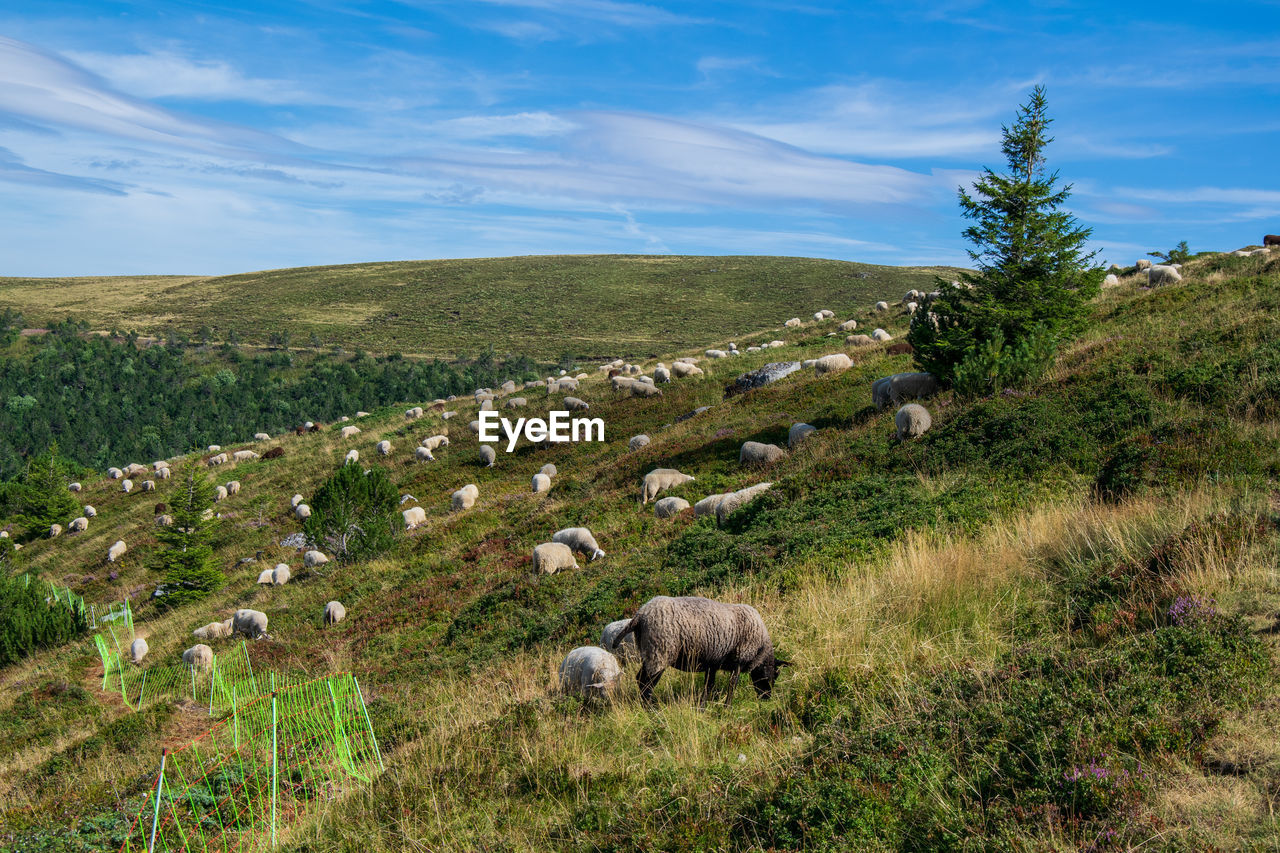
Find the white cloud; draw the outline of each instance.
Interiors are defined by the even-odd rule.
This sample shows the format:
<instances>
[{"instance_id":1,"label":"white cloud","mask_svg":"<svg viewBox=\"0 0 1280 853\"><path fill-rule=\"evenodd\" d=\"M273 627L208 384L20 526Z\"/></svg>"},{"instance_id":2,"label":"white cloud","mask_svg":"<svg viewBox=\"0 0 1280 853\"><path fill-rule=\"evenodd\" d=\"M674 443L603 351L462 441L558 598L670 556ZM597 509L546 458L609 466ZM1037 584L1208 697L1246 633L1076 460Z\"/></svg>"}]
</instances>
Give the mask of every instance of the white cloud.
<instances>
[{"instance_id":1,"label":"white cloud","mask_svg":"<svg viewBox=\"0 0 1280 853\"><path fill-rule=\"evenodd\" d=\"M657 27L701 23L698 19L675 13L655 5L607 0L476 0L483 4L545 12L557 17L582 18L625 27Z\"/></svg>"},{"instance_id":2,"label":"white cloud","mask_svg":"<svg viewBox=\"0 0 1280 853\"><path fill-rule=\"evenodd\" d=\"M225 61L191 59L169 52L122 55L90 52L67 52L66 57L102 77L115 88L141 98L157 98L174 97L201 100L254 102L274 105L312 103L318 100L288 81L248 77Z\"/></svg>"},{"instance_id":3,"label":"white cloud","mask_svg":"<svg viewBox=\"0 0 1280 853\"><path fill-rule=\"evenodd\" d=\"M564 135L575 128L574 123L562 117L543 111L504 115L484 116L466 116L434 123L430 130L452 139L479 139L506 136L541 137Z\"/></svg>"}]
</instances>

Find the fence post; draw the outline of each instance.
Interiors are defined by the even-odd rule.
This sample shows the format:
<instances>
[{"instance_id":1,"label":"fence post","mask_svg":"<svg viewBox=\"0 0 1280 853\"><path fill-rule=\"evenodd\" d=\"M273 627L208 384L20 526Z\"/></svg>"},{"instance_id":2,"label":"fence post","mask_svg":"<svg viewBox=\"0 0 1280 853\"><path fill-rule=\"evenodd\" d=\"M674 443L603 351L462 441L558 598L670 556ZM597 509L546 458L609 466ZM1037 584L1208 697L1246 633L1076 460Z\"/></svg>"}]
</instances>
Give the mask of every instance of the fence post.
<instances>
[{"instance_id":1,"label":"fence post","mask_svg":"<svg viewBox=\"0 0 1280 853\"><path fill-rule=\"evenodd\" d=\"M160 807L160 800L162 793L165 766L167 757L167 749L162 747L162 763L156 789L155 800L155 807L153 815L153 825L151 831L148 847L148 853L154 853L155 840L158 826L158 818Z\"/></svg>"},{"instance_id":2,"label":"fence post","mask_svg":"<svg viewBox=\"0 0 1280 853\"><path fill-rule=\"evenodd\" d=\"M357 693L360 703L361 709L366 720L370 736L374 746L376 756L381 770L385 771L385 767L381 758L380 751L367 709L357 680L353 673L351 677Z\"/></svg>"},{"instance_id":3,"label":"fence post","mask_svg":"<svg viewBox=\"0 0 1280 853\"><path fill-rule=\"evenodd\" d=\"M278 783L278 754L277 731L277 694L273 690L272 695L272 749L273 753L272 762L272 795L271 818L271 842L273 849L276 844L276 826Z\"/></svg>"}]
</instances>

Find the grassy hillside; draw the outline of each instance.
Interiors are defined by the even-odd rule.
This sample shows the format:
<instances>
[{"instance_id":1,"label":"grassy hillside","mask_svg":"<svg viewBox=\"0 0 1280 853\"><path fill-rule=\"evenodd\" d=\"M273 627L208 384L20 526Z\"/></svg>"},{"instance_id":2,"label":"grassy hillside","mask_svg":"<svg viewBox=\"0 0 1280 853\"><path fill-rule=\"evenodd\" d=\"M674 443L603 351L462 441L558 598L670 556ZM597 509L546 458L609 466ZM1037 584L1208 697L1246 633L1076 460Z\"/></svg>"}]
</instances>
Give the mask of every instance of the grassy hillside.
<instances>
[{"instance_id":1,"label":"grassy hillside","mask_svg":"<svg viewBox=\"0 0 1280 853\"><path fill-rule=\"evenodd\" d=\"M13 570L34 570L101 603L132 595L154 664L174 662L196 627L246 605L269 613L274 639L252 644L254 666L320 673L350 668L360 675L389 768L370 788L314 810L281 836L286 850L614 850L1277 849L1280 731L1276 665L1280 546L1280 255L1267 258L1204 257L1184 267L1185 283L1148 293L1129 281L1101 295L1088 332L1065 348L1054 371L1033 389L975 401L935 397L931 432L909 445L892 440L892 413L870 407L870 382L910 364L880 347L850 351L854 368L816 379L809 370L747 394L725 398L725 383L764 362L840 351L834 321L734 337L740 346L783 337L786 347L701 363L709 375L671 383L658 400L617 397L594 375L578 393L607 424L607 443L520 449L483 469L467 426L476 406L459 400L456 419L407 422L398 407L373 412L350 441L332 431L273 440L285 456L214 471L244 488L219 506L226 523L216 553L232 582L207 602L162 615L146 600L157 579L146 567L156 495L122 495L113 481L87 480L84 499L99 508L88 533L30 544L13 557ZM174 703L131 715L103 693L94 647L84 641L0 670L0 811L5 843L24 849L101 849L152 782L159 746L181 743L211 723L205 711ZM794 661L767 702L742 685L733 704L694 705L699 678L671 671L659 682L657 708L640 707L631 667L616 702L599 708L553 691L559 660L655 594L704 594L757 606L783 656ZM383 465L429 518L380 560L308 571L280 538L297 530L288 497L312 492L354 446L366 465ZM655 467L675 467L698 478L671 493L691 499L767 480L775 487L719 526L687 515L663 521L638 503L640 477ZM608 556L554 576L533 576L528 554L556 528L590 525ZM736 459L743 440L781 443L797 420L820 430L769 470L745 470ZM447 429L453 441L432 465L410 461L419 438ZM296 568L287 587L257 588L253 578L280 559ZM451 514L448 494L469 481L481 490L475 509ZM549 495L530 495L529 478L547 461L560 468ZM872 316L864 303L854 316L902 336L904 315ZM320 610L333 597L347 605L348 621L322 629ZM112 578L102 558L118 537L131 548ZM644 431L653 444L631 453L626 440ZM395 446L386 462L372 448L384 436ZM534 390L531 411L557 404Z\"/></svg>"},{"instance_id":2,"label":"grassy hillside","mask_svg":"<svg viewBox=\"0 0 1280 853\"><path fill-rule=\"evenodd\" d=\"M271 333L288 332L295 346L305 345L314 333L325 345L446 358L475 354L491 345L498 351L554 361L567 352L584 358L653 356L781 324L796 314L806 318L821 307L843 312L913 289L936 289L935 276L951 276L949 268L905 268L816 259L778 257L586 256L536 256L528 257L378 263L276 270L219 277L126 277L66 279L0 279L0 308L10 307L44 321L61 320L69 313L99 329L117 329L162 337L170 326L194 335L206 323L220 341L233 329L246 343L266 343Z\"/></svg>"}]
</instances>

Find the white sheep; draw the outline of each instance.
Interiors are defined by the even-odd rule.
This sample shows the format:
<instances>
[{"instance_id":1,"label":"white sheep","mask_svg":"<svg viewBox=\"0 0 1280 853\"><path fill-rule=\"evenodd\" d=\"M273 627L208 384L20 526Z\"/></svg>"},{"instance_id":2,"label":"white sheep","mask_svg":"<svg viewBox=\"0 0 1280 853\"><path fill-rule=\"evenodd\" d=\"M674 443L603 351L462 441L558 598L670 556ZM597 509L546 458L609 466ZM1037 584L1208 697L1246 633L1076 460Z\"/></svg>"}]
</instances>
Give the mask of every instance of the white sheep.
<instances>
[{"instance_id":1,"label":"white sheep","mask_svg":"<svg viewBox=\"0 0 1280 853\"><path fill-rule=\"evenodd\" d=\"M1152 262L1147 259L1139 259L1135 264L1138 271L1143 271L1148 269L1152 266Z\"/></svg>"},{"instance_id":2,"label":"white sheep","mask_svg":"<svg viewBox=\"0 0 1280 853\"><path fill-rule=\"evenodd\" d=\"M726 494L715 506L715 512L717 523L722 525L729 515L759 495L771 488L772 482L764 482Z\"/></svg>"},{"instance_id":3,"label":"white sheep","mask_svg":"<svg viewBox=\"0 0 1280 853\"><path fill-rule=\"evenodd\" d=\"M305 500L302 494L298 493L291 497L291 507L295 508Z\"/></svg>"},{"instance_id":4,"label":"white sheep","mask_svg":"<svg viewBox=\"0 0 1280 853\"><path fill-rule=\"evenodd\" d=\"M425 447L420 446L415 449L415 458L420 462L425 462L436 461L431 451Z\"/></svg>"},{"instance_id":5,"label":"white sheep","mask_svg":"<svg viewBox=\"0 0 1280 853\"><path fill-rule=\"evenodd\" d=\"M496 452L492 446L488 444L482 444L479 449L478 454L480 463L486 467L493 467L496 463Z\"/></svg>"},{"instance_id":6,"label":"white sheep","mask_svg":"<svg viewBox=\"0 0 1280 853\"><path fill-rule=\"evenodd\" d=\"M554 463L546 463L541 467L540 472L550 477L558 476L558 469Z\"/></svg>"},{"instance_id":7,"label":"white sheep","mask_svg":"<svg viewBox=\"0 0 1280 853\"><path fill-rule=\"evenodd\" d=\"M663 392L654 385L637 381L631 385L630 389L632 397L650 398L663 396Z\"/></svg>"},{"instance_id":8,"label":"white sheep","mask_svg":"<svg viewBox=\"0 0 1280 853\"><path fill-rule=\"evenodd\" d=\"M522 408L528 405L528 401L526 397L509 397L504 404L504 408L512 409L515 408Z\"/></svg>"},{"instance_id":9,"label":"white sheep","mask_svg":"<svg viewBox=\"0 0 1280 853\"><path fill-rule=\"evenodd\" d=\"M228 619L221 622L212 622L194 630L191 635L195 638L201 640L222 639L230 636L232 632L231 627L232 620Z\"/></svg>"},{"instance_id":10,"label":"white sheep","mask_svg":"<svg viewBox=\"0 0 1280 853\"><path fill-rule=\"evenodd\" d=\"M694 504L694 514L695 518L707 515L714 515L717 507L722 500L727 497L728 493L717 493L705 497Z\"/></svg>"},{"instance_id":11,"label":"white sheep","mask_svg":"<svg viewBox=\"0 0 1280 853\"><path fill-rule=\"evenodd\" d=\"M237 480L227 481L225 487L228 495L238 495L241 489L241 483Z\"/></svg>"},{"instance_id":12,"label":"white sheep","mask_svg":"<svg viewBox=\"0 0 1280 853\"><path fill-rule=\"evenodd\" d=\"M816 431L816 427L806 423L795 423L790 429L788 435L788 447L793 448L811 434Z\"/></svg>"},{"instance_id":13,"label":"white sheep","mask_svg":"<svg viewBox=\"0 0 1280 853\"><path fill-rule=\"evenodd\" d=\"M631 438L628 443L628 449L633 451L648 446L651 442L650 437L642 433Z\"/></svg>"},{"instance_id":14,"label":"white sheep","mask_svg":"<svg viewBox=\"0 0 1280 853\"><path fill-rule=\"evenodd\" d=\"M291 577L291 571L288 565L284 563L278 563L272 571L271 576L271 584L279 586L287 584Z\"/></svg>"},{"instance_id":15,"label":"white sheep","mask_svg":"<svg viewBox=\"0 0 1280 853\"><path fill-rule=\"evenodd\" d=\"M872 333L873 340L877 342L886 342L893 339L892 335L883 329L877 328Z\"/></svg>"},{"instance_id":16,"label":"white sheep","mask_svg":"<svg viewBox=\"0 0 1280 853\"><path fill-rule=\"evenodd\" d=\"M617 660L612 654L600 647L588 646L573 649L564 659L559 668L560 687L563 692L580 695L588 699L606 699L615 692L620 681L622 672Z\"/></svg>"},{"instance_id":17,"label":"white sheep","mask_svg":"<svg viewBox=\"0 0 1280 853\"><path fill-rule=\"evenodd\" d=\"M654 370L654 380L657 382L666 383L670 382L672 377L671 370L664 366L657 366Z\"/></svg>"},{"instance_id":18,"label":"white sheep","mask_svg":"<svg viewBox=\"0 0 1280 853\"><path fill-rule=\"evenodd\" d=\"M147 480L142 482L141 487L142 492L153 492L156 488L156 483L152 480Z\"/></svg>"},{"instance_id":19,"label":"white sheep","mask_svg":"<svg viewBox=\"0 0 1280 853\"><path fill-rule=\"evenodd\" d=\"M149 651L148 644L144 638L137 638L130 644L130 654L132 661L135 665L140 663Z\"/></svg>"},{"instance_id":20,"label":"white sheep","mask_svg":"<svg viewBox=\"0 0 1280 853\"><path fill-rule=\"evenodd\" d=\"M410 531L419 525L424 524L426 520L425 511L422 507L415 506L402 511L405 529Z\"/></svg>"},{"instance_id":21,"label":"white sheep","mask_svg":"<svg viewBox=\"0 0 1280 853\"><path fill-rule=\"evenodd\" d=\"M785 456L785 450L775 445L752 441L748 441L741 446L739 460L740 464L749 465L767 465L775 463Z\"/></svg>"},{"instance_id":22,"label":"white sheep","mask_svg":"<svg viewBox=\"0 0 1280 853\"><path fill-rule=\"evenodd\" d=\"M425 412L421 406L416 406L405 411L405 417L408 419L414 419L421 418Z\"/></svg>"},{"instance_id":23,"label":"white sheep","mask_svg":"<svg viewBox=\"0 0 1280 853\"><path fill-rule=\"evenodd\" d=\"M254 450L242 450L236 451L231 455L234 462L246 462L256 460L260 458L260 455Z\"/></svg>"},{"instance_id":24,"label":"white sheep","mask_svg":"<svg viewBox=\"0 0 1280 853\"><path fill-rule=\"evenodd\" d=\"M676 469L662 468L657 468L646 474L643 479L642 494L642 505L655 498L661 492L694 481L695 477L682 473Z\"/></svg>"},{"instance_id":25,"label":"white sheep","mask_svg":"<svg viewBox=\"0 0 1280 853\"><path fill-rule=\"evenodd\" d=\"M622 663L638 662L640 658L634 633L628 634L618 641L618 636L628 625L631 619L623 619L609 623L602 631L600 646L614 655Z\"/></svg>"},{"instance_id":26,"label":"white sheep","mask_svg":"<svg viewBox=\"0 0 1280 853\"><path fill-rule=\"evenodd\" d=\"M794 328L802 326L803 322L799 317L793 317L785 322L784 326L788 328Z\"/></svg>"},{"instance_id":27,"label":"white sheep","mask_svg":"<svg viewBox=\"0 0 1280 853\"><path fill-rule=\"evenodd\" d=\"M344 458L344 465L358 463L359 459L359 451L353 448L347 452Z\"/></svg>"},{"instance_id":28,"label":"white sheep","mask_svg":"<svg viewBox=\"0 0 1280 853\"><path fill-rule=\"evenodd\" d=\"M131 492L134 484L131 479L125 479L121 481L121 491L127 494Z\"/></svg>"},{"instance_id":29,"label":"white sheep","mask_svg":"<svg viewBox=\"0 0 1280 853\"><path fill-rule=\"evenodd\" d=\"M123 540L118 540L110 546L108 550L107 557L107 562L116 562L127 552L127 546Z\"/></svg>"},{"instance_id":30,"label":"white sheep","mask_svg":"<svg viewBox=\"0 0 1280 853\"><path fill-rule=\"evenodd\" d=\"M107 474L109 478L115 480L123 478L123 472L120 468L112 467L108 469Z\"/></svg>"},{"instance_id":31,"label":"white sheep","mask_svg":"<svg viewBox=\"0 0 1280 853\"><path fill-rule=\"evenodd\" d=\"M85 517L90 518L96 517L97 513L96 508L91 505L85 505L82 507L82 511Z\"/></svg>"},{"instance_id":32,"label":"white sheep","mask_svg":"<svg viewBox=\"0 0 1280 853\"><path fill-rule=\"evenodd\" d=\"M329 562L329 558L319 550L309 550L303 554L304 566L310 568L323 565Z\"/></svg>"},{"instance_id":33,"label":"white sheep","mask_svg":"<svg viewBox=\"0 0 1280 853\"><path fill-rule=\"evenodd\" d=\"M62 525L55 523L50 525L47 535L51 539L59 537L63 531Z\"/></svg>"},{"instance_id":34,"label":"white sheep","mask_svg":"<svg viewBox=\"0 0 1280 853\"><path fill-rule=\"evenodd\" d=\"M859 347L870 346L874 344L874 340L869 336L865 334L856 334L846 337L844 342L846 347Z\"/></svg>"},{"instance_id":35,"label":"white sheep","mask_svg":"<svg viewBox=\"0 0 1280 853\"><path fill-rule=\"evenodd\" d=\"M473 433L478 435L480 431L480 420L473 420L468 423L468 429Z\"/></svg>"},{"instance_id":36,"label":"white sheep","mask_svg":"<svg viewBox=\"0 0 1280 853\"><path fill-rule=\"evenodd\" d=\"M304 503L299 503L294 509L295 518L300 521L308 519L312 513L310 506Z\"/></svg>"},{"instance_id":37,"label":"white sheep","mask_svg":"<svg viewBox=\"0 0 1280 853\"><path fill-rule=\"evenodd\" d=\"M257 639L261 637L267 637L268 618L266 614L260 611L249 609L241 609L236 611L232 618L232 628L234 633L242 635L250 639Z\"/></svg>"},{"instance_id":38,"label":"white sheep","mask_svg":"<svg viewBox=\"0 0 1280 853\"><path fill-rule=\"evenodd\" d=\"M704 371L695 364L681 361L677 361L672 364L670 369L674 377L681 378L704 375Z\"/></svg>"},{"instance_id":39,"label":"white sheep","mask_svg":"<svg viewBox=\"0 0 1280 853\"><path fill-rule=\"evenodd\" d=\"M82 487L81 483L77 482L73 482L68 485L69 491L75 493L82 491Z\"/></svg>"},{"instance_id":40,"label":"white sheep","mask_svg":"<svg viewBox=\"0 0 1280 853\"><path fill-rule=\"evenodd\" d=\"M171 470L167 467L157 469L155 475L158 479L167 480L171 478Z\"/></svg>"},{"instance_id":41,"label":"white sheep","mask_svg":"<svg viewBox=\"0 0 1280 853\"><path fill-rule=\"evenodd\" d=\"M705 351L705 355L709 358L720 359L728 357L728 353L726 351L718 349L709 349Z\"/></svg>"},{"instance_id":42,"label":"white sheep","mask_svg":"<svg viewBox=\"0 0 1280 853\"><path fill-rule=\"evenodd\" d=\"M853 363L849 356L843 353L836 353L820 357L815 361L814 368L816 376L821 376L827 373L842 371L852 367Z\"/></svg>"},{"instance_id":43,"label":"white sheep","mask_svg":"<svg viewBox=\"0 0 1280 853\"><path fill-rule=\"evenodd\" d=\"M273 582L273 571L270 569L264 569L259 572L256 583L259 585L271 585Z\"/></svg>"},{"instance_id":44,"label":"white sheep","mask_svg":"<svg viewBox=\"0 0 1280 853\"><path fill-rule=\"evenodd\" d=\"M537 494L549 492L552 486L552 481L550 477L543 473L536 473L532 479L532 493Z\"/></svg>"},{"instance_id":45,"label":"white sheep","mask_svg":"<svg viewBox=\"0 0 1280 853\"><path fill-rule=\"evenodd\" d=\"M323 612L323 622L327 625L332 625L344 620L346 615L346 608L339 602L335 600L327 602Z\"/></svg>"},{"instance_id":46,"label":"white sheep","mask_svg":"<svg viewBox=\"0 0 1280 853\"><path fill-rule=\"evenodd\" d=\"M222 450L221 445L214 444L210 444L207 448L207 452L212 453L216 453Z\"/></svg>"},{"instance_id":47,"label":"white sheep","mask_svg":"<svg viewBox=\"0 0 1280 853\"><path fill-rule=\"evenodd\" d=\"M567 396L563 398L563 404L567 410L589 410L590 407L588 403L576 397Z\"/></svg>"},{"instance_id":48,"label":"white sheep","mask_svg":"<svg viewBox=\"0 0 1280 853\"><path fill-rule=\"evenodd\" d=\"M392 446L389 440L381 440L375 446L376 452L382 456L389 456L392 451Z\"/></svg>"},{"instance_id":49,"label":"white sheep","mask_svg":"<svg viewBox=\"0 0 1280 853\"><path fill-rule=\"evenodd\" d=\"M681 512L690 507L689 501L679 497L669 496L657 500L655 504L655 518L664 519L676 516Z\"/></svg>"},{"instance_id":50,"label":"white sheep","mask_svg":"<svg viewBox=\"0 0 1280 853\"><path fill-rule=\"evenodd\" d=\"M223 485L217 485L214 490L214 494L213 498L216 503L224 500L228 497L228 490Z\"/></svg>"},{"instance_id":51,"label":"white sheep","mask_svg":"<svg viewBox=\"0 0 1280 853\"><path fill-rule=\"evenodd\" d=\"M923 435L931 426L931 417L927 409L918 404L912 403L901 407L895 415L895 423L898 440L906 440Z\"/></svg>"},{"instance_id":52,"label":"white sheep","mask_svg":"<svg viewBox=\"0 0 1280 853\"><path fill-rule=\"evenodd\" d=\"M1103 287L1111 287L1118 286L1120 282L1118 277L1113 273L1108 273L1105 277L1102 284Z\"/></svg>"},{"instance_id":53,"label":"white sheep","mask_svg":"<svg viewBox=\"0 0 1280 853\"><path fill-rule=\"evenodd\" d=\"M851 332L857 329L858 325L857 321L852 319L843 322L837 327L838 331L845 332Z\"/></svg>"},{"instance_id":54,"label":"white sheep","mask_svg":"<svg viewBox=\"0 0 1280 853\"><path fill-rule=\"evenodd\" d=\"M87 530L88 524L88 519L84 516L75 518L71 521L68 527L68 532L83 532Z\"/></svg>"},{"instance_id":55,"label":"white sheep","mask_svg":"<svg viewBox=\"0 0 1280 853\"><path fill-rule=\"evenodd\" d=\"M210 457L206 461L208 466L212 467L219 466L226 463L228 460L227 454L223 453L219 453Z\"/></svg>"},{"instance_id":56,"label":"white sheep","mask_svg":"<svg viewBox=\"0 0 1280 853\"><path fill-rule=\"evenodd\" d=\"M1182 277L1179 271L1170 265L1153 265L1147 269L1148 281L1149 286L1154 287L1163 285L1176 283L1182 281Z\"/></svg>"},{"instance_id":57,"label":"white sheep","mask_svg":"<svg viewBox=\"0 0 1280 853\"><path fill-rule=\"evenodd\" d=\"M423 439L419 445L429 450L434 451L443 446L449 446L449 439L446 435L438 434Z\"/></svg>"},{"instance_id":58,"label":"white sheep","mask_svg":"<svg viewBox=\"0 0 1280 853\"><path fill-rule=\"evenodd\" d=\"M168 527L173 525L174 519L172 515L168 514L162 514L155 517L155 522L156 526Z\"/></svg>"},{"instance_id":59,"label":"white sheep","mask_svg":"<svg viewBox=\"0 0 1280 853\"><path fill-rule=\"evenodd\" d=\"M267 433L263 432L259 432L254 434L254 439L258 441L265 441L270 440L271 436Z\"/></svg>"},{"instance_id":60,"label":"white sheep","mask_svg":"<svg viewBox=\"0 0 1280 853\"><path fill-rule=\"evenodd\" d=\"M478 497L478 487L474 484L468 484L452 493L451 497L452 509L456 511L469 509L473 507Z\"/></svg>"},{"instance_id":61,"label":"white sheep","mask_svg":"<svg viewBox=\"0 0 1280 853\"><path fill-rule=\"evenodd\" d=\"M576 552L584 555L591 561L605 556L605 552L600 548L590 530L584 527L575 527L559 530L553 536L551 541L567 545Z\"/></svg>"},{"instance_id":62,"label":"white sheep","mask_svg":"<svg viewBox=\"0 0 1280 853\"><path fill-rule=\"evenodd\" d=\"M562 569L579 568L571 548L566 544L555 542L548 542L535 546L532 557L533 568L535 573L552 574Z\"/></svg>"},{"instance_id":63,"label":"white sheep","mask_svg":"<svg viewBox=\"0 0 1280 853\"><path fill-rule=\"evenodd\" d=\"M889 309L889 304L885 301L880 301L875 304L874 308L875 312L880 313L887 312Z\"/></svg>"}]
</instances>

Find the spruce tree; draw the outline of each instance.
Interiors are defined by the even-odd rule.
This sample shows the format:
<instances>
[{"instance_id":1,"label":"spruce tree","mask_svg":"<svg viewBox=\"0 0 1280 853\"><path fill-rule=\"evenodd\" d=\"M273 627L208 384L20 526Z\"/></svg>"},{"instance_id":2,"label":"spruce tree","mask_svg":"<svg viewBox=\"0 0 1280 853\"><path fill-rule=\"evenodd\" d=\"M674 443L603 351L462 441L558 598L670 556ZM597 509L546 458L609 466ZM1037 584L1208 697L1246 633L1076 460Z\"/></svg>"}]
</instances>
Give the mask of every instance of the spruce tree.
<instances>
[{"instance_id":1,"label":"spruce tree","mask_svg":"<svg viewBox=\"0 0 1280 853\"><path fill-rule=\"evenodd\" d=\"M358 464L345 464L318 489L310 502L312 514L304 523L303 529L311 542L327 550L340 562L347 563L376 556L392 546L397 528L396 520L399 492L385 470L376 466L364 471Z\"/></svg>"},{"instance_id":2,"label":"spruce tree","mask_svg":"<svg viewBox=\"0 0 1280 853\"><path fill-rule=\"evenodd\" d=\"M941 293L928 312L922 312L913 320L909 336L918 364L947 384L966 383L972 392L999 391L999 386L1033 378L1050 363L1058 341L1084 327L1088 302L1099 290L1104 271L1092 264L1095 253L1084 252L1091 230L1081 227L1072 215L1060 208L1070 196L1071 184L1059 186L1059 174L1047 172L1044 151L1049 143L1046 92L1038 85L1025 105L1021 106L1012 128L1003 127L1002 151L1007 159L1008 174L998 174L988 168L974 186L972 194L960 187L959 202L964 216L973 222L963 234L975 247L968 252L977 271L960 275L960 288L940 281Z\"/></svg>"},{"instance_id":3,"label":"spruce tree","mask_svg":"<svg viewBox=\"0 0 1280 853\"><path fill-rule=\"evenodd\" d=\"M47 534L50 526L56 523L63 525L80 514L80 506L68 489L70 478L70 467L60 455L56 440L50 445L49 450L31 460L23 477L21 505L21 519L30 536L39 537Z\"/></svg>"},{"instance_id":4,"label":"spruce tree","mask_svg":"<svg viewBox=\"0 0 1280 853\"><path fill-rule=\"evenodd\" d=\"M170 500L171 525L156 528L156 537L164 547L153 557L152 567L162 573L166 594L160 599L165 607L175 607L201 598L225 585L225 576L213 563L211 540L216 532L217 522L212 517L214 488L207 475L188 464L184 478Z\"/></svg>"}]
</instances>

